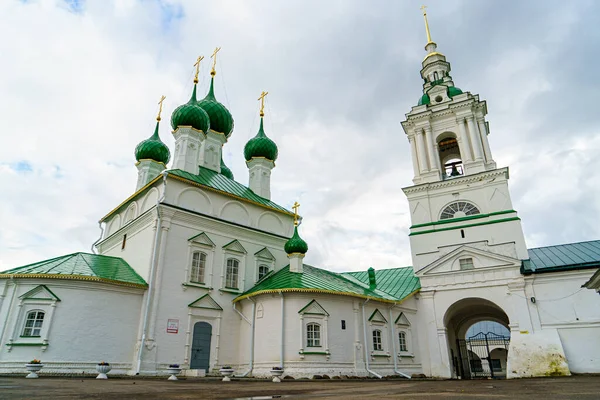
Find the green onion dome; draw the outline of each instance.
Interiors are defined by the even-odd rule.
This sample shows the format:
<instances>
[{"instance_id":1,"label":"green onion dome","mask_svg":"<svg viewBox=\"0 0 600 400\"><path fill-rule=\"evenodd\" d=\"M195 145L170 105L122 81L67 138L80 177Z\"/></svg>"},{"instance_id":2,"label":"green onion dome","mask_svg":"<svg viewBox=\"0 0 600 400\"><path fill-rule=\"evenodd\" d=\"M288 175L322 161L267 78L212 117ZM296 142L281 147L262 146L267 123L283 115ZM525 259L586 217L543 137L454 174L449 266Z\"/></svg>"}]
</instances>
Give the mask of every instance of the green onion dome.
<instances>
[{"instance_id":1,"label":"green onion dome","mask_svg":"<svg viewBox=\"0 0 600 400\"><path fill-rule=\"evenodd\" d=\"M220 164L221 174L232 180L234 180L234 176L230 168L228 168L225 164L221 154L221 162Z\"/></svg>"},{"instance_id":2,"label":"green onion dome","mask_svg":"<svg viewBox=\"0 0 600 400\"><path fill-rule=\"evenodd\" d=\"M451 86L449 87L447 92L449 97L452 98L457 95L459 95L463 93L463 92L461 89L454 86Z\"/></svg>"},{"instance_id":3,"label":"green onion dome","mask_svg":"<svg viewBox=\"0 0 600 400\"><path fill-rule=\"evenodd\" d=\"M148 159L167 164L170 158L170 153L169 149L160 139L158 134L159 122L157 121L154 133L151 137L141 142L136 146L135 155L137 161Z\"/></svg>"},{"instance_id":4,"label":"green onion dome","mask_svg":"<svg viewBox=\"0 0 600 400\"><path fill-rule=\"evenodd\" d=\"M419 100L418 103L419 107L421 105L428 105L430 104L430 100L429 95L425 93Z\"/></svg>"},{"instance_id":5,"label":"green onion dome","mask_svg":"<svg viewBox=\"0 0 600 400\"><path fill-rule=\"evenodd\" d=\"M197 104L196 91L196 84L194 84L192 95L188 102L176 108L172 114L171 119L171 125L174 130L181 126L190 126L203 132L207 132L210 126L210 120L206 111Z\"/></svg>"},{"instance_id":6,"label":"green onion dome","mask_svg":"<svg viewBox=\"0 0 600 400\"><path fill-rule=\"evenodd\" d=\"M306 242L299 236L298 232L298 228L299 227L295 226L293 236L285 243L284 248L285 252L289 255L295 253L305 254L308 250L308 246Z\"/></svg>"},{"instance_id":7,"label":"green onion dome","mask_svg":"<svg viewBox=\"0 0 600 400\"><path fill-rule=\"evenodd\" d=\"M229 137L233 131L234 123L232 115L227 109L227 108L217 101L214 95L214 76L211 80L209 92L205 98L196 103L208 114L210 122L210 129L219 133L222 133Z\"/></svg>"},{"instance_id":8,"label":"green onion dome","mask_svg":"<svg viewBox=\"0 0 600 400\"><path fill-rule=\"evenodd\" d=\"M266 135L263 128L263 118L261 117L260 127L256 136L247 142L244 148L244 156L247 162L253 158L257 158L261 157L273 161L277 160L278 153L278 149L275 143L270 139Z\"/></svg>"}]
</instances>

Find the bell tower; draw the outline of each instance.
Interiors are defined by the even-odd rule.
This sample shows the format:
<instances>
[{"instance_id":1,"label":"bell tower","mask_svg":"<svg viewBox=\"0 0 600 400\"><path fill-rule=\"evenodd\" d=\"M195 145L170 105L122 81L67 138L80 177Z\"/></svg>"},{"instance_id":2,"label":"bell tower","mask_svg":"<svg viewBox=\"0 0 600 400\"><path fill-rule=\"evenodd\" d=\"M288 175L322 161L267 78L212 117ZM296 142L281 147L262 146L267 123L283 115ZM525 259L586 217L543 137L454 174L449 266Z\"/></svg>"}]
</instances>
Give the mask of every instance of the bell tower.
<instances>
[{"instance_id":1,"label":"bell tower","mask_svg":"<svg viewBox=\"0 0 600 400\"><path fill-rule=\"evenodd\" d=\"M487 105L478 95L463 91L456 86L450 73L451 67L445 56L437 50L437 44L432 41L426 14L423 8L427 36L426 53L420 73L423 80L423 93L402 124L410 145L414 172L413 185L403 189L409 201L411 217L410 240L414 268L417 273L452 251L464 246L510 257L516 261L528 258L520 220L513 208L508 188L509 168L497 168L488 140L489 127L486 121ZM444 268L451 270L471 267L486 263L486 257L466 257L461 268L459 260Z\"/></svg>"}]
</instances>

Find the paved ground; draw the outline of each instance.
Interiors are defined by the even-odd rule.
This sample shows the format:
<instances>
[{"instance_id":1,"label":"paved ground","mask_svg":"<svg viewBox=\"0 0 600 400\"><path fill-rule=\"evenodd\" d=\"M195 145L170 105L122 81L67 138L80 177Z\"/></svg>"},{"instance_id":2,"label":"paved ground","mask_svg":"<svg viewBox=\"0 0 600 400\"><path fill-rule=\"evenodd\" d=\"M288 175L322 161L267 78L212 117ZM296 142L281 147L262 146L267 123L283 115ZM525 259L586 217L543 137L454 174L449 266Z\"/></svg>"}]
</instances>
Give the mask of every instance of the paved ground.
<instances>
[{"instance_id":1,"label":"paved ground","mask_svg":"<svg viewBox=\"0 0 600 400\"><path fill-rule=\"evenodd\" d=\"M121 379L115 378L103 381L87 378L47 378L34 379L14 378L0 378L0 399L53 399L142 399L146 400L163 399L270 399L274 398L297 399L439 399L471 399L475 400L500 399L554 400L559 399L600 399L600 376L578 376L572 377L513 380L435 381L379 380L345 381L285 381L279 384L266 381L235 381L227 383L215 380L199 379L180 380L175 382L153 379Z\"/></svg>"}]
</instances>

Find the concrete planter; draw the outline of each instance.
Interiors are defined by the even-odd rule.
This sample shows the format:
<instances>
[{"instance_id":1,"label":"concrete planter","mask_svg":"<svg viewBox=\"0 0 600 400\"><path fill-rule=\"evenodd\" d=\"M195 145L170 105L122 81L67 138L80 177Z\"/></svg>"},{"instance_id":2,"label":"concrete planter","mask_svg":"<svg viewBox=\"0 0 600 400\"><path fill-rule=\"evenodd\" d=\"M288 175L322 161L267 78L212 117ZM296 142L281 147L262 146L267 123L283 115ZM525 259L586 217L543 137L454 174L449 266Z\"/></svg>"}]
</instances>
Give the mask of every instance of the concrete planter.
<instances>
[{"instance_id":1,"label":"concrete planter","mask_svg":"<svg viewBox=\"0 0 600 400\"><path fill-rule=\"evenodd\" d=\"M31 364L29 363L25 365L26 368L29 373L26 377L27 378L39 378L38 374L36 373L38 372L42 369L44 365L42 364Z\"/></svg>"},{"instance_id":2,"label":"concrete planter","mask_svg":"<svg viewBox=\"0 0 600 400\"><path fill-rule=\"evenodd\" d=\"M107 374L112 368L110 365L102 365L98 364L96 367L97 372L99 373L96 379L108 379Z\"/></svg>"},{"instance_id":3,"label":"concrete planter","mask_svg":"<svg viewBox=\"0 0 600 400\"><path fill-rule=\"evenodd\" d=\"M181 372L181 368L180 368L171 367L167 368L167 373L169 373L170 375L171 376L167 379L173 381L178 380L177 376L175 376Z\"/></svg>"},{"instance_id":4,"label":"concrete planter","mask_svg":"<svg viewBox=\"0 0 600 400\"><path fill-rule=\"evenodd\" d=\"M223 377L223 381L226 382L230 381L231 379L230 377L233 375L234 371L233 369L229 368L230 369L225 368L221 368L219 371Z\"/></svg>"},{"instance_id":5,"label":"concrete planter","mask_svg":"<svg viewBox=\"0 0 600 400\"><path fill-rule=\"evenodd\" d=\"M280 370L279 370L274 369L270 370L270 373L273 378L273 380L272 381L276 383L280 383L281 381L280 377L282 376L284 371L282 369Z\"/></svg>"}]
</instances>

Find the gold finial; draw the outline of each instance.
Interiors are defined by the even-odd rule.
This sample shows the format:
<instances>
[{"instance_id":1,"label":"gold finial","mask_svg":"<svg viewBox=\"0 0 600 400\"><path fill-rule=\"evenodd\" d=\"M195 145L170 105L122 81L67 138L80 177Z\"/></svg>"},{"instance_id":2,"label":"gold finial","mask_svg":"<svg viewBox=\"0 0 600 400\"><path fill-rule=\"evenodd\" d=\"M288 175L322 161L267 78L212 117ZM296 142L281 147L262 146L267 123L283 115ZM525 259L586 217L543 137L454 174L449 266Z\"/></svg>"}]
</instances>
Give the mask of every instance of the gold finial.
<instances>
[{"instance_id":1,"label":"gold finial","mask_svg":"<svg viewBox=\"0 0 600 400\"><path fill-rule=\"evenodd\" d=\"M197 84L198 82L198 77L199 73L200 63L204 58L204 56L199 56L197 59L196 63L193 65L196 67L196 71L194 79L194 83Z\"/></svg>"},{"instance_id":2,"label":"gold finial","mask_svg":"<svg viewBox=\"0 0 600 400\"><path fill-rule=\"evenodd\" d=\"M163 102L163 101L167 98L163 95L158 103L159 105L159 111L156 119L159 123L161 121L161 117Z\"/></svg>"},{"instance_id":3,"label":"gold finial","mask_svg":"<svg viewBox=\"0 0 600 400\"><path fill-rule=\"evenodd\" d=\"M268 96L268 92L262 91L262 92L258 99L261 103L260 110L260 114L259 114L261 118L264 117L264 100L266 96L267 94Z\"/></svg>"},{"instance_id":4,"label":"gold finial","mask_svg":"<svg viewBox=\"0 0 600 400\"><path fill-rule=\"evenodd\" d=\"M427 38L427 44L432 43L429 26L428 23L426 10L427 8L427 6L423 5L419 8L421 9L423 13L426 30Z\"/></svg>"},{"instance_id":5,"label":"gold finial","mask_svg":"<svg viewBox=\"0 0 600 400\"><path fill-rule=\"evenodd\" d=\"M294 211L294 226L298 226L299 220L298 209L300 206L300 204L296 201L292 207L292 208Z\"/></svg>"},{"instance_id":6,"label":"gold finial","mask_svg":"<svg viewBox=\"0 0 600 400\"><path fill-rule=\"evenodd\" d=\"M221 49L220 47L216 47L211 57L213 60L212 69L210 73L213 78L216 74L216 68L215 70L216 64L217 54Z\"/></svg>"}]
</instances>

